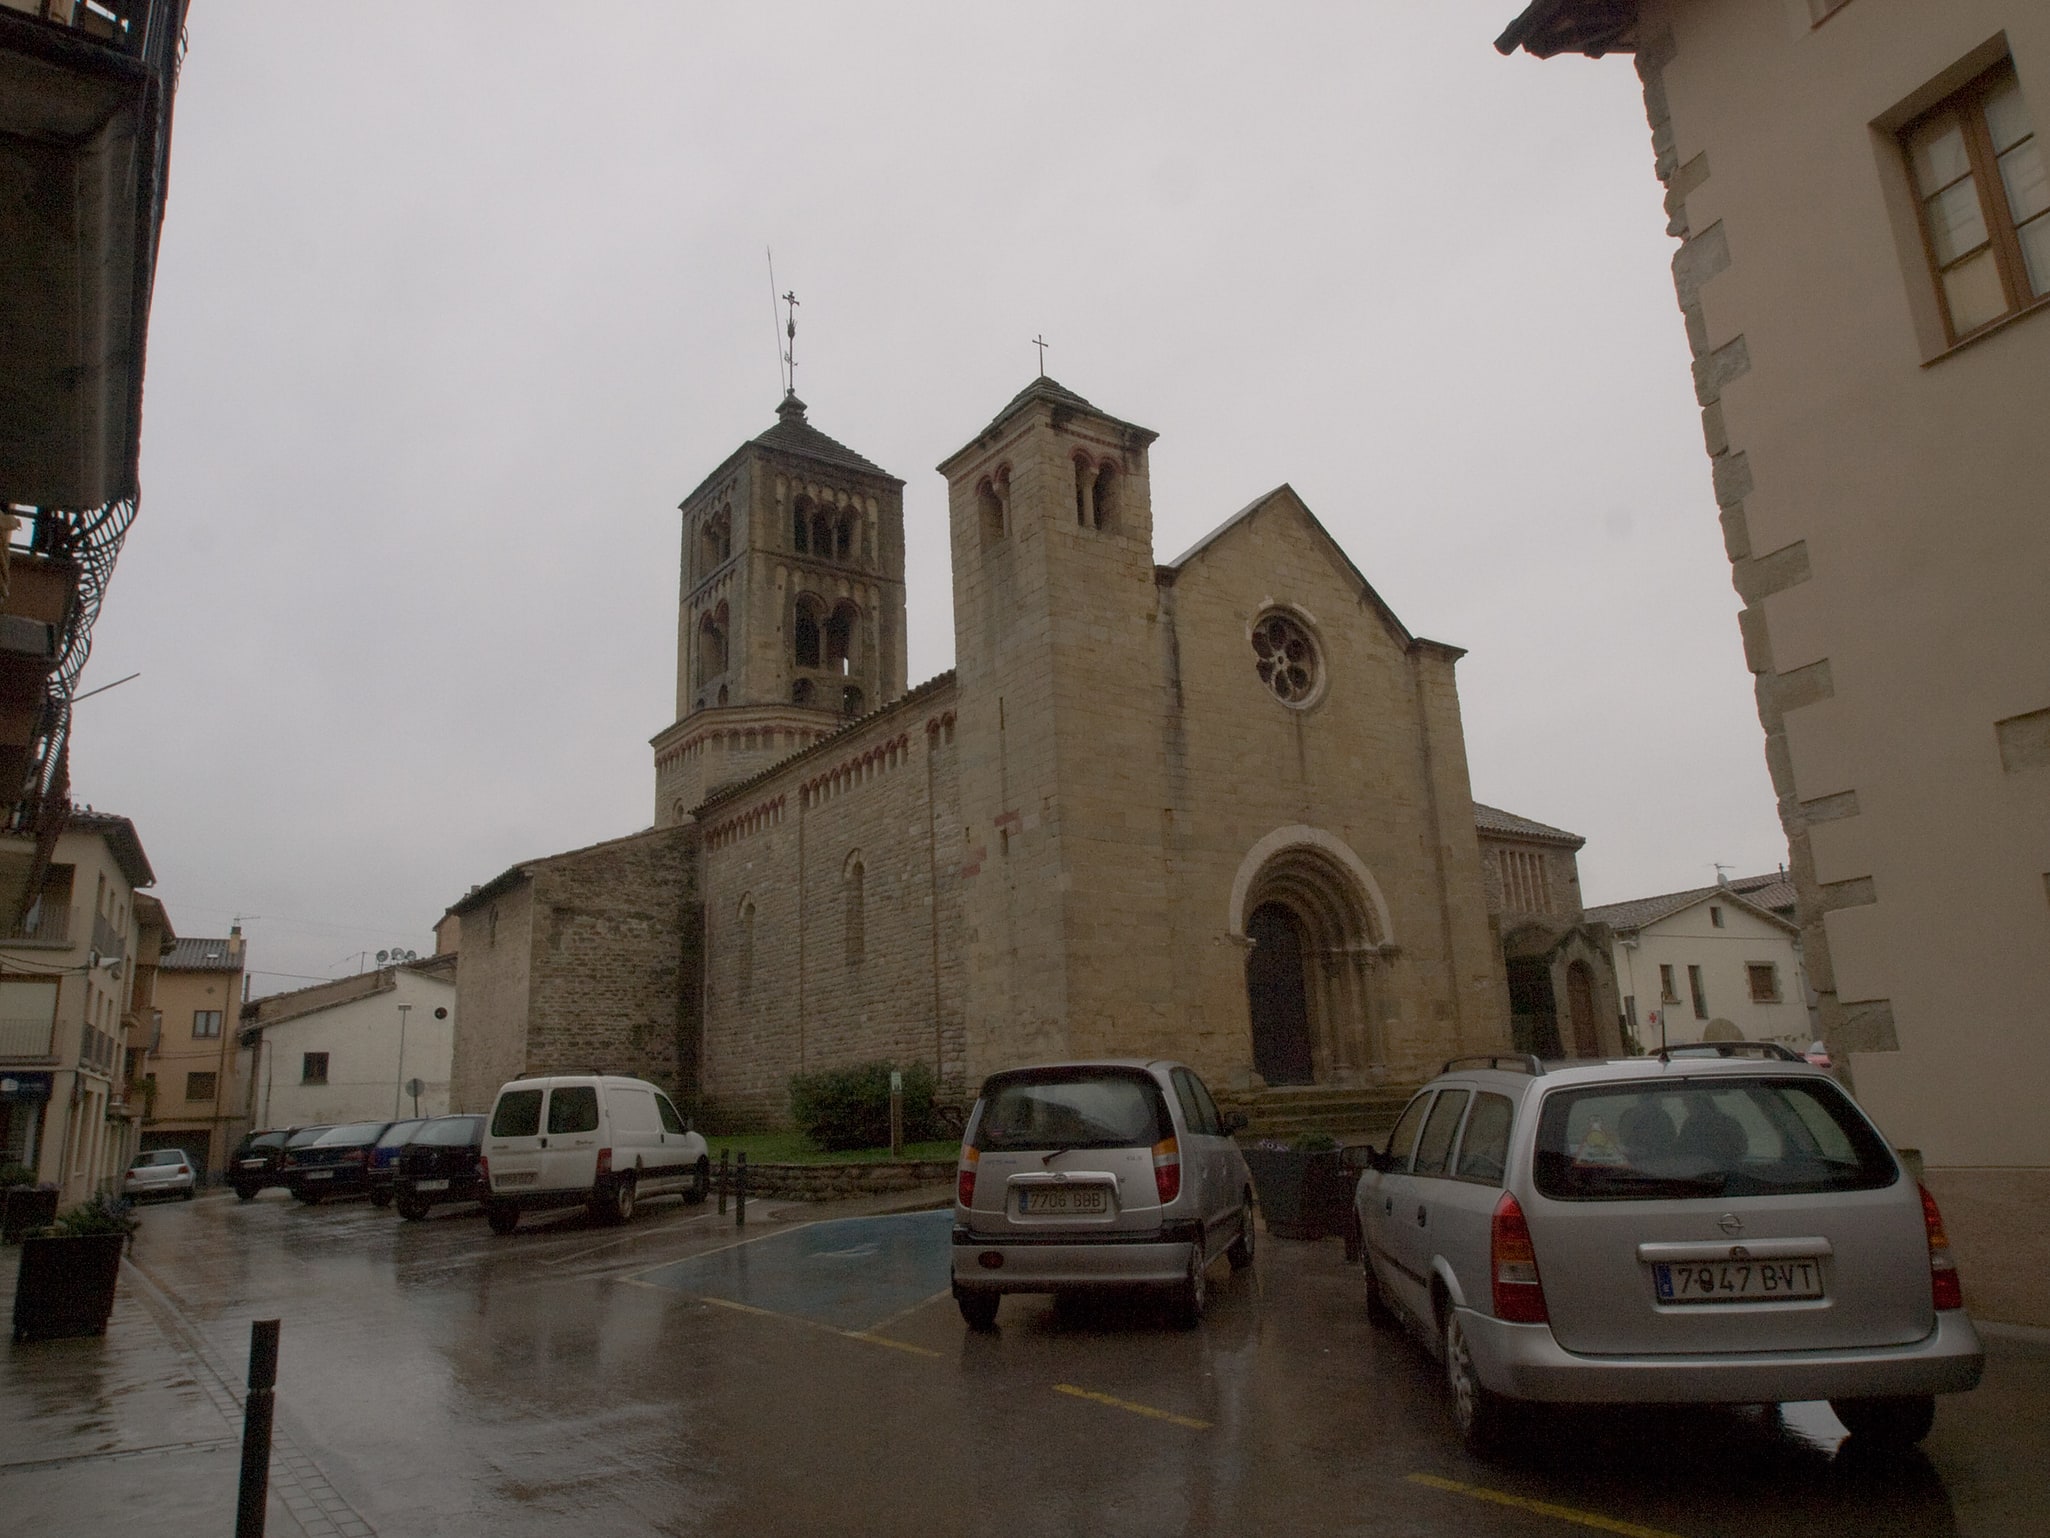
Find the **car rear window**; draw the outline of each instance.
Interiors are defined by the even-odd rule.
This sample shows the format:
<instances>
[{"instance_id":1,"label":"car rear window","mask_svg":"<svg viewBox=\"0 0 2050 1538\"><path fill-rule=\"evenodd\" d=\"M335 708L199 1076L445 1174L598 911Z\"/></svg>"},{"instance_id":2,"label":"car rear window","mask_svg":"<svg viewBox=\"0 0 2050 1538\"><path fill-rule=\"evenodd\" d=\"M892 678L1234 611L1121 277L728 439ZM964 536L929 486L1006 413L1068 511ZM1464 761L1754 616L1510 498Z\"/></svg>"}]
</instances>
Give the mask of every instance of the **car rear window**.
<instances>
[{"instance_id":1,"label":"car rear window","mask_svg":"<svg viewBox=\"0 0 2050 1538\"><path fill-rule=\"evenodd\" d=\"M416 1144L436 1146L463 1146L475 1142L477 1130L483 1119L477 1116L456 1116L424 1123L411 1141Z\"/></svg>"},{"instance_id":2,"label":"car rear window","mask_svg":"<svg viewBox=\"0 0 2050 1538\"><path fill-rule=\"evenodd\" d=\"M323 1144L340 1145L367 1143L380 1136L385 1124L372 1121L335 1126L318 1140Z\"/></svg>"},{"instance_id":3,"label":"car rear window","mask_svg":"<svg viewBox=\"0 0 2050 1538\"><path fill-rule=\"evenodd\" d=\"M290 1136L285 1145L289 1148L299 1148L307 1146L320 1140L332 1128L327 1125L317 1125L302 1129Z\"/></svg>"},{"instance_id":4,"label":"car rear window","mask_svg":"<svg viewBox=\"0 0 2050 1538\"><path fill-rule=\"evenodd\" d=\"M985 1085L974 1145L983 1150L1149 1147L1170 1135L1171 1127L1156 1083L1146 1075L1082 1071L997 1080Z\"/></svg>"},{"instance_id":5,"label":"car rear window","mask_svg":"<svg viewBox=\"0 0 2050 1538\"><path fill-rule=\"evenodd\" d=\"M490 1134L495 1137L521 1137L538 1135L540 1128L540 1114L543 1092L537 1088L502 1092L493 1114Z\"/></svg>"},{"instance_id":6,"label":"car rear window","mask_svg":"<svg viewBox=\"0 0 2050 1538\"><path fill-rule=\"evenodd\" d=\"M408 1121L395 1124L384 1132L379 1138L377 1144L380 1149L403 1145L412 1139L423 1123L417 1121Z\"/></svg>"},{"instance_id":7,"label":"car rear window","mask_svg":"<svg viewBox=\"0 0 2050 1538\"><path fill-rule=\"evenodd\" d=\"M174 1150L163 1150L143 1153L137 1156L131 1168L139 1168L176 1165L186 1162L184 1153Z\"/></svg>"},{"instance_id":8,"label":"car rear window","mask_svg":"<svg viewBox=\"0 0 2050 1538\"><path fill-rule=\"evenodd\" d=\"M1834 1083L1818 1079L1717 1077L1614 1084L1552 1093L1545 1100L1536 1138L1535 1181L1539 1193L1558 1200L1613 1200L1803 1194L1881 1188L1898 1179L1895 1161L1884 1141Z\"/></svg>"}]
</instances>

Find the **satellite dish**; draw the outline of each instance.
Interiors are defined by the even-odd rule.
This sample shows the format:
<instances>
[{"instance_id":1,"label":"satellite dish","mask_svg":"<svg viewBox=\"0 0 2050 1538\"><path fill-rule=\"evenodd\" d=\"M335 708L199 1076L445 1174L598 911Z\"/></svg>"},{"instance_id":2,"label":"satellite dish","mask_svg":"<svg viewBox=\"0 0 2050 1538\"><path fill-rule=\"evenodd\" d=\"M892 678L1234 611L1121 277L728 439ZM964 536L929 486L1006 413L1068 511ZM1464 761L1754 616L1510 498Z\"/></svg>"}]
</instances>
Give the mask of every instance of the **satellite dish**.
<instances>
[{"instance_id":1,"label":"satellite dish","mask_svg":"<svg viewBox=\"0 0 2050 1538\"><path fill-rule=\"evenodd\" d=\"M386 950L379 950L376 954L376 960L381 964L385 963L390 956L390 952Z\"/></svg>"},{"instance_id":2,"label":"satellite dish","mask_svg":"<svg viewBox=\"0 0 2050 1538\"><path fill-rule=\"evenodd\" d=\"M404 953L404 959L409 962L418 959L418 953L412 949L407 949Z\"/></svg>"}]
</instances>

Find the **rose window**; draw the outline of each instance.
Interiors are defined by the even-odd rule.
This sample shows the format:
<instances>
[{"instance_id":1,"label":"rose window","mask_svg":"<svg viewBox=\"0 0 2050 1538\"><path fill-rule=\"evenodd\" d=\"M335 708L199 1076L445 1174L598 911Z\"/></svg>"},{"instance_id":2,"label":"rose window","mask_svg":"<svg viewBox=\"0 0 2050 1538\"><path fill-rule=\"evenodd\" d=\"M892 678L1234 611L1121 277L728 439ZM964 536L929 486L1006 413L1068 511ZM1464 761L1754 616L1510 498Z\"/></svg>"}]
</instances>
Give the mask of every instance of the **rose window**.
<instances>
[{"instance_id":1,"label":"rose window","mask_svg":"<svg viewBox=\"0 0 2050 1538\"><path fill-rule=\"evenodd\" d=\"M1265 685L1285 704L1299 706L1309 703L1319 685L1320 667L1317 650L1307 630L1296 620L1284 614L1271 614L1258 621L1252 637L1259 675Z\"/></svg>"}]
</instances>

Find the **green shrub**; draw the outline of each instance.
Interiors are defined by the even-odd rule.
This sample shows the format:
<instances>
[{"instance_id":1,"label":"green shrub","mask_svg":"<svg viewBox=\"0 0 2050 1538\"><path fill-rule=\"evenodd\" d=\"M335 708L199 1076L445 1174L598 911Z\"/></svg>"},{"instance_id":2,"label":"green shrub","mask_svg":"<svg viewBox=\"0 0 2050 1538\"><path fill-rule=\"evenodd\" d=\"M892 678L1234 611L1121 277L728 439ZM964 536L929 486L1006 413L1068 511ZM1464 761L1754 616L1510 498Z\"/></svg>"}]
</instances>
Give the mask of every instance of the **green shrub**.
<instances>
[{"instance_id":1,"label":"green shrub","mask_svg":"<svg viewBox=\"0 0 2050 1538\"><path fill-rule=\"evenodd\" d=\"M889 1142L890 1076L896 1065L885 1060L791 1077L790 1084L791 1107L794 1124L822 1150L837 1151L887 1146ZM903 1136L907 1143L927 1141L944 1135L934 1111L935 1077L930 1065L915 1063L903 1069Z\"/></svg>"},{"instance_id":2,"label":"green shrub","mask_svg":"<svg viewBox=\"0 0 2050 1538\"><path fill-rule=\"evenodd\" d=\"M49 1236L77 1236L112 1233L131 1234L141 1225L130 1212L128 1203L102 1195L98 1195L60 1214L52 1224L42 1232Z\"/></svg>"},{"instance_id":3,"label":"green shrub","mask_svg":"<svg viewBox=\"0 0 2050 1538\"><path fill-rule=\"evenodd\" d=\"M36 1173L27 1166L14 1163L0 1163L0 1189L22 1186L32 1186L38 1183Z\"/></svg>"},{"instance_id":4,"label":"green shrub","mask_svg":"<svg viewBox=\"0 0 2050 1538\"><path fill-rule=\"evenodd\" d=\"M1292 1145L1295 1151L1304 1152L1317 1152L1334 1150L1339 1147L1337 1140L1329 1132L1314 1130L1299 1135Z\"/></svg>"}]
</instances>

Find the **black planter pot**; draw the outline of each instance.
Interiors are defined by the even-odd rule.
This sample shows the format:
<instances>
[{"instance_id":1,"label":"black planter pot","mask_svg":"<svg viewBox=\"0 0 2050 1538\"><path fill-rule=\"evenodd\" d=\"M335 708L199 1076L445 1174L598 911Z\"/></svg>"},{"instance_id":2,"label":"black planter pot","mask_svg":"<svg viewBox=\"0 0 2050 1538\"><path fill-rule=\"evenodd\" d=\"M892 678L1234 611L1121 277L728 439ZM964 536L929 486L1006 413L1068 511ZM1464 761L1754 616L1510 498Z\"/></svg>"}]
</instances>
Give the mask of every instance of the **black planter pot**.
<instances>
[{"instance_id":1,"label":"black planter pot","mask_svg":"<svg viewBox=\"0 0 2050 1538\"><path fill-rule=\"evenodd\" d=\"M14 1340L24 1341L104 1334L111 1314L122 1252L127 1235L113 1233L24 1238L21 1245L13 1321Z\"/></svg>"},{"instance_id":2,"label":"black planter pot","mask_svg":"<svg viewBox=\"0 0 2050 1538\"><path fill-rule=\"evenodd\" d=\"M1341 1167L1337 1149L1307 1150L1251 1147L1243 1150L1269 1232L1279 1237L1313 1240L1346 1232L1356 1174Z\"/></svg>"},{"instance_id":3,"label":"black planter pot","mask_svg":"<svg viewBox=\"0 0 2050 1538\"><path fill-rule=\"evenodd\" d=\"M9 1244L17 1243L27 1234L50 1224L56 1216L58 1193L56 1186L23 1186L7 1188L0 1196L0 1241Z\"/></svg>"}]
</instances>

